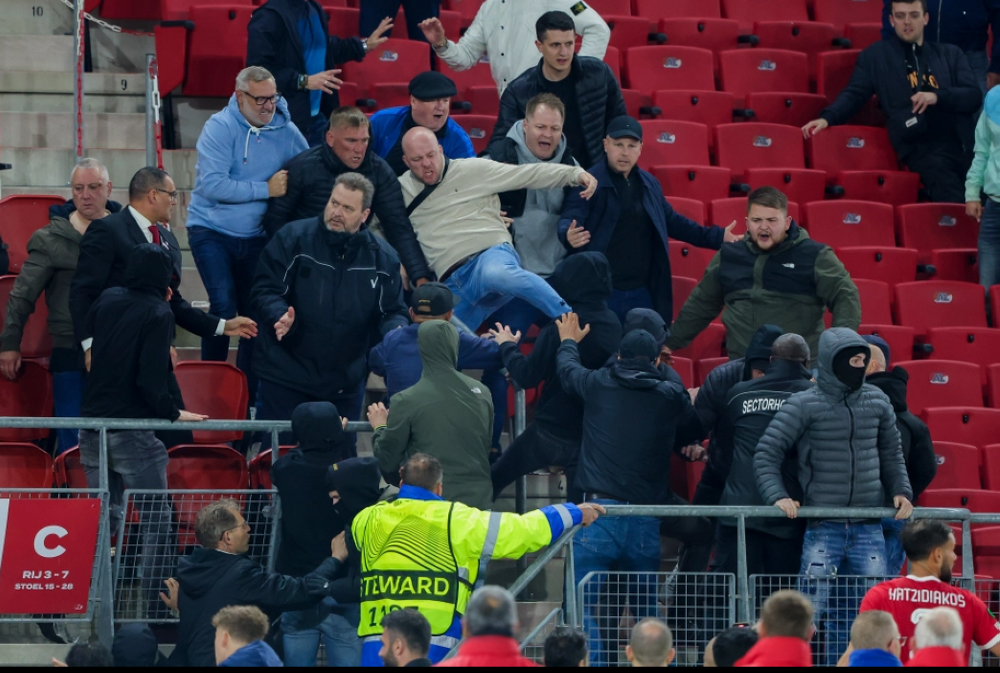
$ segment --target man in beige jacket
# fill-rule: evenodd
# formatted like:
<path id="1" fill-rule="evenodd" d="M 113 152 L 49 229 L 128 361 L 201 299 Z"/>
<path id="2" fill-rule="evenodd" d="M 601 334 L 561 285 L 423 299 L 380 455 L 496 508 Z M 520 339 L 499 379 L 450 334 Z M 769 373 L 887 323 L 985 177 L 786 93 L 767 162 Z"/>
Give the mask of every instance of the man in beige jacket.
<path id="1" fill-rule="evenodd" d="M 572 310 L 542 278 L 523 269 L 506 222 L 501 215 L 498 193 L 521 189 L 550 189 L 572 186 L 584 186 L 581 198 L 590 199 L 597 187 L 596 179 L 580 167 L 544 163 L 525 165 L 507 165 L 483 159 L 447 160 L 435 134 L 419 126 L 403 137 L 404 162 L 409 170 L 400 179 L 404 200 L 418 240 L 432 270 L 460 299 L 454 316 L 471 329 L 476 329 L 491 314 L 515 297 L 525 300 L 553 319 Z"/>

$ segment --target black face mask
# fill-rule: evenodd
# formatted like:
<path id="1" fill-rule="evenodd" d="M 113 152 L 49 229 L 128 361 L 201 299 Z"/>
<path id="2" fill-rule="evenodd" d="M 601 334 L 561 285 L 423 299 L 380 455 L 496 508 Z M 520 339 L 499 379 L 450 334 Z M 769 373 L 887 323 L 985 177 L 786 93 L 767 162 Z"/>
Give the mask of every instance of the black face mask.
<path id="1" fill-rule="evenodd" d="M 837 379 L 846 386 L 852 393 L 860 389 L 864 383 L 868 363 L 870 359 L 870 348 L 859 346 L 842 350 L 835 355 L 833 361 L 833 372 Z M 858 354 L 867 354 L 864 367 L 853 367 L 849 361 Z"/>

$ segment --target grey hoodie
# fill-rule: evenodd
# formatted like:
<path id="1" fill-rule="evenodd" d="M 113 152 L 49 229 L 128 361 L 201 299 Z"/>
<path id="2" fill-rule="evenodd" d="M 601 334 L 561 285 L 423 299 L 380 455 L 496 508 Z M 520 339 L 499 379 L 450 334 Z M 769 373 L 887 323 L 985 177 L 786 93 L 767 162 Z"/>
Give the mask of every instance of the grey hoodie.
<path id="1" fill-rule="evenodd" d="M 564 188 L 527 190 L 524 214 L 513 221 L 514 245 L 522 261 L 522 268 L 543 277 L 551 276 L 560 261 L 567 255 L 567 251 L 558 238 L 557 231 L 565 194 Z M 551 159 L 545 162 L 537 158 L 527 147 L 522 123 L 515 123 L 506 136 L 516 143 L 519 165 L 543 163 L 560 164 L 567 147 L 566 136 L 562 136 L 559 146 Z M 574 165 L 580 166 L 574 159 Z"/>
<path id="2" fill-rule="evenodd" d="M 833 361 L 836 354 L 845 348 L 868 345 L 855 331 L 845 328 L 831 328 L 820 336 L 817 385 L 809 390 L 792 395 L 777 412 L 757 446 L 754 461 L 756 482 L 764 500 L 769 506 L 788 496 L 782 479 L 781 466 L 786 454 L 798 444 L 799 480 L 804 492 L 803 506 L 856 507 L 884 507 L 886 500 L 899 495 L 912 499 L 894 412 L 889 398 L 873 385 L 866 383 L 853 394 L 833 373 Z"/>

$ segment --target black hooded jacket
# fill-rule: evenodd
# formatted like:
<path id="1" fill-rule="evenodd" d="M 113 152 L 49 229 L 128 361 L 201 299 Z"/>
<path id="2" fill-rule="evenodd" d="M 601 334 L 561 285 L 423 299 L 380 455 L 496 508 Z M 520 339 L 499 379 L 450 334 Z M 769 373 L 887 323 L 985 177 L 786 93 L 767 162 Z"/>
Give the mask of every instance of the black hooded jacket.
<path id="1" fill-rule="evenodd" d="M 931 483 L 936 474 L 937 462 L 930 433 L 926 424 L 908 410 L 907 397 L 908 372 L 903 367 L 895 367 L 889 372 L 883 372 L 870 375 L 866 378 L 866 382 L 871 384 L 887 395 L 896 415 L 896 425 L 901 437 L 901 444 L 908 475 L 915 500 Z"/>
<path id="2" fill-rule="evenodd" d="M 584 404 L 583 439 L 575 486 L 586 493 L 596 493 L 635 504 L 664 504 L 669 494 L 670 450 L 679 451 L 676 434 L 686 435 L 697 429 L 698 420 L 687 392 L 682 385 L 666 381 L 652 362 L 632 358 L 619 360 L 614 365 L 593 371 L 581 365 L 577 344 L 571 340 L 562 341 L 557 354 L 559 379 L 566 392 Z"/>
<path id="3" fill-rule="evenodd" d="M 336 180 L 343 173 L 356 172 L 365 176 L 375 187 L 370 217 L 377 217 L 382 231 L 399 256 L 411 281 L 433 276 L 426 262 L 406 210 L 400 183 L 392 168 L 369 148 L 359 168 L 353 169 L 345 165 L 327 144 L 323 143 L 307 150 L 290 160 L 284 168 L 289 171 L 286 195 L 271 200 L 261 223 L 268 236 L 273 236 L 288 223 L 318 216 L 323 214 Z"/>
<path id="4" fill-rule="evenodd" d="M 309 573 L 330 554 L 330 540 L 344 530 L 344 522 L 331 504 L 326 485 L 327 470 L 336 463 L 351 455 L 353 447 L 342 428 L 341 419 L 336 406 L 328 402 L 310 402 L 298 406 L 292 414 L 292 428 L 299 446 L 274 462 L 271 471 L 272 481 L 280 496 L 282 509 L 280 545 L 278 549 L 275 568 L 277 572 L 299 578 Z"/>
<path id="5" fill-rule="evenodd" d="M 787 360 L 776 360 L 771 363 L 766 375 L 759 379 L 746 380 L 735 385 L 728 393 L 726 421 L 733 431 L 733 450 L 731 466 L 720 504 L 724 506 L 765 506 L 756 483 L 753 464 L 757 445 L 775 414 L 789 396 L 812 387 L 811 374 L 801 363 Z M 802 532 L 801 520 L 775 519 L 752 519 L 747 521 L 747 527 L 788 539 Z M 781 469 L 786 490 L 793 499 L 801 502 L 802 490 L 798 482 L 797 455 L 793 452 L 786 456 Z M 719 519 L 723 525 L 735 525 L 735 520 Z"/>
<path id="6" fill-rule="evenodd" d="M 170 372 L 170 347 L 175 328 L 174 317 L 166 296 L 173 272 L 173 262 L 169 254 L 160 247 L 152 244 L 143 244 L 133 248 L 126 271 L 124 287 L 114 287 L 104 290 L 92 306 L 87 317 L 87 332 L 93 335 L 92 364 L 81 409 L 81 416 L 96 418 L 148 418 L 176 420 L 181 415 L 167 388 Z"/>
<path id="7" fill-rule="evenodd" d="M 654 337 L 661 349 L 666 339 L 669 335 L 669 330 L 662 316 L 653 309 L 636 308 L 629 311 L 622 326 L 622 333 L 623 337 L 633 330 L 640 329 L 645 331 Z M 660 363 L 657 367 L 666 380 L 683 385 L 683 381 L 678 373 L 670 366 Z M 612 367 L 617 360 L 617 354 L 612 354 L 605 366 Z"/>
<path id="8" fill-rule="evenodd" d="M 599 253 L 581 253 L 564 259 L 548 279 L 549 283 L 563 299 L 573 307 L 582 325 L 590 325 L 591 331 L 579 346 L 579 355 L 584 366 L 593 369 L 601 367 L 618 349 L 622 334 L 620 323 L 615 314 L 607 309 L 606 303 L 612 292 L 610 268 L 605 257 Z M 565 393 L 557 371 L 556 355 L 560 341 L 557 326 L 553 323 L 541 330 L 531 353 L 526 358 L 516 344 L 504 343 L 500 348 L 505 365 L 512 379 L 523 388 L 534 388 L 544 381 L 545 386 L 535 408 L 535 423 L 548 433 L 571 442 L 579 442 L 582 437 L 583 404 Z"/>

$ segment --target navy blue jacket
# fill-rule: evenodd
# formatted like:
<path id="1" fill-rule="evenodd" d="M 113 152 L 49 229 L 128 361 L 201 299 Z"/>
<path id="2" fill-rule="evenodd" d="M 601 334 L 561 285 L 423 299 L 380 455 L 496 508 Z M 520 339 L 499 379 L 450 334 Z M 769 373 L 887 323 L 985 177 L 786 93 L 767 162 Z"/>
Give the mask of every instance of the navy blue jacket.
<path id="1" fill-rule="evenodd" d="M 856 650 L 851 653 L 849 660 L 848 667 L 903 667 L 902 661 L 891 653 L 883 650 L 873 649 L 867 650 Z"/>
<path id="2" fill-rule="evenodd" d="M 271 647 L 262 641 L 257 640 L 239 649 L 217 666 L 222 667 L 283 667 L 283 663 Z"/>
<path id="3" fill-rule="evenodd" d="M 939 42 L 956 45 L 965 53 L 986 51 L 989 35 L 989 30 L 992 26 L 994 34 L 1000 34 L 1000 0 L 928 0 L 928 12 L 931 19 L 925 30 L 925 37 L 932 42 Z M 884 0 L 882 38 L 894 36 L 895 32 L 889 22 L 892 0 Z M 1000 41 L 994 41 L 990 62 L 989 72 L 1000 73 Z"/>
<path id="4" fill-rule="evenodd" d="M 670 237 L 700 247 L 717 250 L 721 248 L 724 237 L 724 229 L 717 226 L 705 227 L 675 212 L 663 196 L 662 186 L 652 174 L 636 166 L 633 170 L 638 170 L 644 185 L 644 206 L 663 242 L 662 248 L 654 248 L 650 290 L 655 308 L 669 327 L 673 317 L 672 282 L 668 252 Z M 580 197 L 583 188 L 576 188 L 570 192 L 563 209 L 558 232 L 561 241 L 571 253 L 587 251 L 605 253 L 609 245 L 620 215 L 620 206 L 617 192 L 612 181 L 606 157 L 587 171 L 600 182 L 597 191 L 589 201 Z M 571 248 L 566 239 L 566 234 L 573 220 L 592 234 L 590 244 L 578 249 Z"/>
<path id="5" fill-rule="evenodd" d="M 396 393 L 409 388 L 420 380 L 422 373 L 422 361 L 419 351 L 417 336 L 419 324 L 415 323 L 403 329 L 398 329 L 388 333 L 378 345 L 372 349 L 369 358 L 369 367 L 375 374 L 384 378 L 387 386 L 387 394 L 390 399 Z M 503 364 L 499 346 L 493 341 L 476 336 L 459 330 L 459 349 L 457 370 L 501 368 Z"/>
<path id="6" fill-rule="evenodd" d="M 311 115 L 310 90 L 299 90 L 297 81 L 300 74 L 307 74 L 303 47 L 297 24 L 297 18 L 301 12 L 302 0 L 270 0 L 254 11 L 248 24 L 247 66 L 263 66 L 274 75 L 277 88 L 286 99 L 292 121 L 304 134 L 309 132 Z M 324 32 L 327 36 L 326 69 L 333 69 L 346 62 L 363 60 L 365 55 L 363 43 L 358 37 L 341 38 L 328 35 L 328 14 L 316 0 L 309 0 L 319 14 Z M 320 113 L 327 117 L 340 106 L 339 93 L 335 91 L 331 94 L 322 94 Z M 355 101 L 344 101 L 348 105 L 353 105 Z"/>

